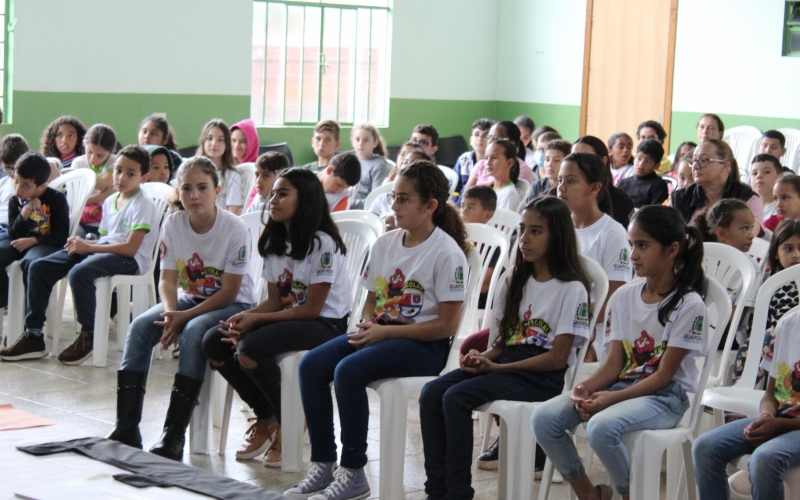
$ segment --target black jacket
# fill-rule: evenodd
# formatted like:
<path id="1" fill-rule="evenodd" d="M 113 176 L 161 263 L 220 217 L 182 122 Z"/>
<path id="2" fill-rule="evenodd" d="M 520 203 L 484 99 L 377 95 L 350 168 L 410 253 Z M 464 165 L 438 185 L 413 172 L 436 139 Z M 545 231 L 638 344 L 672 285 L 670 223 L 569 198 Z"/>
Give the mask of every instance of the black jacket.
<path id="1" fill-rule="evenodd" d="M 687 223 L 689 222 L 696 211 L 705 206 L 706 197 L 702 188 L 695 183 L 682 189 L 676 190 L 671 194 L 671 205 L 679 210 Z M 756 194 L 750 187 L 734 179 L 729 179 L 723 192 L 722 198 L 727 198 L 738 199 L 746 202 Z"/>

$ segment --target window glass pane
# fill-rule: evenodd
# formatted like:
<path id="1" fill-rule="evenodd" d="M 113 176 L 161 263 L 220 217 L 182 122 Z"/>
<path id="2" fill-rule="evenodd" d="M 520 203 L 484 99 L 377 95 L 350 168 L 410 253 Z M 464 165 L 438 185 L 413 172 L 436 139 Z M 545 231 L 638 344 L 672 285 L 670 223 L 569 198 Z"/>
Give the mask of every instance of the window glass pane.
<path id="1" fill-rule="evenodd" d="M 333 4 L 338 4 L 355 5 L 367 7 L 389 7 L 389 0 L 326 0 L 322 3 Z"/>
<path id="2" fill-rule="evenodd" d="M 339 49 L 341 10 L 337 8 L 325 8 L 323 20 L 323 46 L 324 64 L 322 68 L 321 89 L 321 101 L 320 120 L 329 119 L 337 120 L 337 96 L 339 73 Z"/>
<path id="3" fill-rule="evenodd" d="M 285 99 L 284 97 L 285 107 L 283 119 L 287 122 L 300 122 L 300 98 L 301 78 L 303 39 L 304 7 L 289 6 L 288 11 L 286 56 Z"/>
<path id="4" fill-rule="evenodd" d="M 281 123 L 283 118 L 285 49 L 286 35 L 286 6 L 278 3 L 268 3 L 267 30 L 267 42 L 264 105 L 264 123 L 276 124 Z"/>
<path id="5" fill-rule="evenodd" d="M 370 123 L 381 124 L 385 123 L 384 106 L 386 99 L 386 87 L 387 35 L 388 12 L 384 10 L 372 10 L 372 30 L 370 76 L 369 117 Z"/>
<path id="6" fill-rule="evenodd" d="M 320 41 L 322 21 L 322 9 L 315 7 L 305 7 L 305 13 L 303 59 L 302 93 L 301 91 L 302 100 L 301 121 L 306 122 L 316 122 L 318 115 L 320 47 Z"/>
<path id="7" fill-rule="evenodd" d="M 368 121 L 367 109 L 369 96 L 370 46 L 370 11 L 367 9 L 358 9 L 357 17 L 356 36 L 356 63 L 355 86 L 355 106 L 354 123 L 359 123 Z"/>
<path id="8" fill-rule="evenodd" d="M 353 112 L 355 100 L 355 84 L 356 66 L 355 62 L 356 44 L 356 21 L 357 15 L 355 10 L 343 10 L 342 15 L 340 59 L 339 84 L 339 110 L 338 117 L 339 121 L 346 123 L 351 123 L 354 121 L 353 116 Z"/>
<path id="9" fill-rule="evenodd" d="M 252 55 L 251 100 L 250 117 L 257 123 L 265 123 L 263 111 L 265 84 L 264 79 L 266 52 L 266 46 L 265 48 L 267 25 L 266 19 L 267 11 L 267 4 L 263 2 L 254 2 L 253 19 Z"/>

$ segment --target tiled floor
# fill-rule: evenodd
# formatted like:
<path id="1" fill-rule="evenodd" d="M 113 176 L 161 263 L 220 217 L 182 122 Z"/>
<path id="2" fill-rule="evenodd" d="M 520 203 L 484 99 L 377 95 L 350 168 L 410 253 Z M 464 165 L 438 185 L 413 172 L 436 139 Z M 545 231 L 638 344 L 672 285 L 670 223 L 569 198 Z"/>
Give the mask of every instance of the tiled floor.
<path id="1" fill-rule="evenodd" d="M 82 431 L 88 436 L 103 436 L 111 430 L 115 417 L 115 383 L 121 355 L 116 349 L 109 349 L 107 367 L 95 368 L 90 363 L 76 367 L 63 366 L 53 357 L 37 360 L 14 363 L 0 362 L 0 404 L 10 403 L 19 408 Z M 248 426 L 247 421 L 248 414 L 238 411 L 242 403 L 236 398 L 232 414 L 228 444 L 225 454 L 195 455 L 187 454 L 184 461 L 198 467 L 258 485 L 269 490 L 281 492 L 301 480 L 304 473 L 290 474 L 263 467 L 259 459 L 243 462 L 234 460 L 234 452 Z M 154 360 L 149 379 L 141 428 L 146 450 L 158 439 L 168 403 L 171 384 L 177 368 L 177 361 L 166 355 L 163 360 Z M 407 499 L 425 499 L 424 484 L 425 479 L 417 402 L 413 400 L 409 411 L 404 482 Z M 379 498 L 378 483 L 379 459 L 379 400 L 375 393 L 370 392 L 370 424 L 367 472 L 372 489 L 372 498 Z M 473 486 L 476 491 L 475 499 L 494 499 L 497 494 L 497 473 L 473 469 Z M 61 344 L 63 348 L 73 341 L 71 307 L 68 301 L 66 306 Z M 594 481 L 608 482 L 608 476 L 596 458 L 590 474 Z M 566 485 L 554 485 L 550 495 L 550 499 L 568 499 L 569 495 Z M 477 422 L 475 423 L 474 455 L 478 455 L 480 440 Z M 219 443 L 219 429 L 214 429 L 213 443 Z M 308 462 L 310 451 L 306 444 L 303 461 Z M 110 344 L 115 345 L 113 337 Z"/>

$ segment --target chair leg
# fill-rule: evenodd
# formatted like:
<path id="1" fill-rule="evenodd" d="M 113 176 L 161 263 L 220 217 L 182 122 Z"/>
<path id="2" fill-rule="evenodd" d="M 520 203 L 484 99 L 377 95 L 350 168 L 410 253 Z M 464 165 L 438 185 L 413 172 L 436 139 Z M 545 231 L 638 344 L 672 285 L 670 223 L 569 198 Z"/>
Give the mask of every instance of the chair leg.
<path id="1" fill-rule="evenodd" d="M 281 358 L 279 362 L 281 373 L 281 427 L 282 461 L 281 469 L 285 472 L 300 472 L 302 468 L 302 454 L 304 438 L 304 413 L 300 394 L 298 369 L 300 361 L 305 352 L 295 352 Z"/>
<path id="2" fill-rule="evenodd" d="M 407 426 L 408 397 L 404 397 L 400 385 L 389 382 L 378 387 L 381 407 L 380 452 L 380 479 L 379 488 L 381 492 L 381 498 L 385 500 L 402 500 L 404 496 L 403 482 L 404 471 L 405 442 Z"/>
<path id="3" fill-rule="evenodd" d="M 491 444 L 491 432 L 492 426 L 494 419 L 493 415 L 482 412 L 481 411 L 479 419 L 479 428 L 483 429 L 481 450 L 484 451 L 488 449 Z"/>
<path id="4" fill-rule="evenodd" d="M 95 280 L 96 294 L 95 323 L 93 353 L 93 365 L 96 367 L 103 367 L 106 365 L 109 331 L 109 321 L 111 290 L 111 283 L 109 278 L 100 278 Z"/>
<path id="5" fill-rule="evenodd" d="M 26 304 L 25 289 L 21 267 L 18 260 L 7 267 L 9 281 L 8 318 L 8 334 L 7 345 L 10 347 L 22 334 L 24 330 L 25 302 Z"/>
<path id="6" fill-rule="evenodd" d="M 198 399 L 199 403 L 198 407 L 193 411 L 189 427 L 190 437 L 189 445 L 190 453 L 197 454 L 205 454 L 209 453 L 209 446 L 211 431 L 210 407 L 211 405 L 211 387 L 214 378 L 212 370 L 207 369 L 205 375 L 204 382 Z"/>
<path id="7" fill-rule="evenodd" d="M 682 444 L 683 461 L 683 465 L 686 481 L 686 491 L 688 500 L 697 500 L 698 495 L 692 457 L 692 441 L 688 440 Z"/>
<path id="8" fill-rule="evenodd" d="M 226 384 L 227 388 L 226 389 L 225 400 L 221 425 L 220 440 L 218 455 L 224 455 L 227 444 L 233 396 L 234 389 L 230 384 Z"/>
<path id="9" fill-rule="evenodd" d="M 117 295 L 117 310 L 116 319 L 117 347 L 120 352 L 124 349 L 125 338 L 130 324 L 130 316 L 131 308 L 130 304 L 131 294 L 131 286 L 126 284 L 120 284 L 116 287 Z M 107 315 L 110 314 L 110 309 Z"/>

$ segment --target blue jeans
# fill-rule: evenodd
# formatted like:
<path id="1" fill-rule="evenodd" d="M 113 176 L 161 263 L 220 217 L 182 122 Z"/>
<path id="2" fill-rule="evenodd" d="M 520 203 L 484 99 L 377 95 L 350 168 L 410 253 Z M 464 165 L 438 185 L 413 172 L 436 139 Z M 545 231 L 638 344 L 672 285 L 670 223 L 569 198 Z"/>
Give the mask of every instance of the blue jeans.
<path id="1" fill-rule="evenodd" d="M 253 307 L 254 304 L 234 303 L 224 308 L 205 313 L 192 319 L 186 324 L 180 337 L 179 345 L 181 351 L 177 373 L 198 380 L 204 380 L 206 365 L 206 358 L 201 345 L 204 334 L 221 320 L 225 320 L 237 313 Z M 160 315 L 164 310 L 160 302 L 134 320 L 129 327 L 124 349 L 120 370 L 129 370 L 143 372 L 149 372 L 153 348 L 159 343 L 164 329 L 153 323 L 162 319 Z M 181 297 L 178 301 L 177 307 L 179 311 L 190 309 L 199 304 L 199 300 Z"/>
<path id="2" fill-rule="evenodd" d="M 692 451 L 697 482 L 701 500 L 730 499 L 726 464 L 745 454 L 753 454 L 748 464 L 753 500 L 770 500 L 783 499 L 784 495 L 783 479 L 787 470 L 800 465 L 800 430 L 787 433 L 769 440 L 756 448 L 745 438 L 743 431 L 755 418 L 747 418 L 726 424 L 700 436 L 695 440 Z"/>
<path id="3" fill-rule="evenodd" d="M 629 495 L 630 467 L 630 457 L 627 449 L 621 439 L 622 435 L 633 431 L 675 428 L 690 405 L 684 388 L 674 381 L 652 395 L 627 400 L 611 406 L 593 416 L 587 423 L 587 436 L 591 446 L 606 468 L 619 495 Z M 536 440 L 545 451 L 555 467 L 567 481 L 574 482 L 586 474 L 573 440 L 567 435 L 568 431 L 583 421 L 570 398 L 570 394 L 564 394 L 537 407 L 532 414 L 531 424 Z M 620 381 L 605 390 L 616 391 L 630 387 L 634 382 Z"/>
<path id="4" fill-rule="evenodd" d="M 458 368 L 424 385 L 420 397 L 420 414 L 427 480 L 424 489 L 430 498 L 457 499 L 472 499 L 474 494 L 471 484 L 471 472 L 473 441 L 472 410 L 494 400 L 530 401 L 545 401 L 562 393 L 565 369 L 538 373 L 515 370 L 498 371 L 482 375 L 469 375 Z M 497 363 L 504 364 L 526 359 L 542 352 L 536 345 L 510 347 L 498 358 Z"/>
<path id="5" fill-rule="evenodd" d="M 13 240 L 9 239 L 0 239 L 0 308 L 4 308 L 8 306 L 9 280 L 6 267 L 15 261 L 19 260 L 21 268 L 23 272 L 23 281 L 29 290 L 27 277 L 32 263 L 37 260 L 59 250 L 57 246 L 39 244 L 32 247 L 26 251 L 21 253 L 11 246 Z"/>
<path id="6" fill-rule="evenodd" d="M 139 269 L 135 259 L 110 253 L 101 253 L 85 255 L 69 255 L 67 250 L 62 249 L 31 264 L 29 274 L 31 278 L 27 290 L 27 303 L 26 328 L 41 330 L 46 320 L 46 311 L 52 290 L 59 281 L 67 275 L 72 291 L 77 319 L 83 331 L 94 332 L 96 300 L 96 288 L 94 283 L 96 279 L 117 275 L 135 275 Z"/>
<path id="7" fill-rule="evenodd" d="M 445 365 L 450 343 L 449 339 L 432 342 L 422 342 L 406 339 L 392 339 L 358 350 L 349 345 L 347 335 L 341 335 L 312 350 L 302 358 L 299 368 L 299 380 L 302 400 L 311 442 L 311 462 L 336 462 L 337 456 L 333 425 L 333 407 L 330 384 L 334 383 L 342 432 L 341 439 L 343 447 L 340 465 L 347 468 L 359 469 L 366 465 L 367 438 L 369 411 L 366 387 L 370 382 L 387 378 L 438 375 Z"/>

